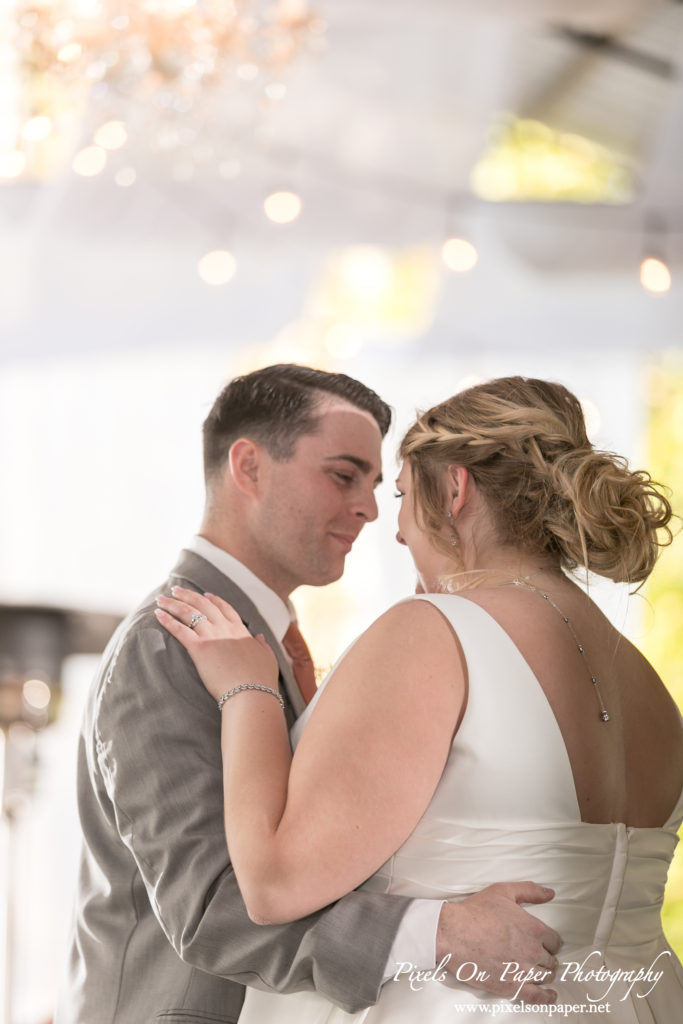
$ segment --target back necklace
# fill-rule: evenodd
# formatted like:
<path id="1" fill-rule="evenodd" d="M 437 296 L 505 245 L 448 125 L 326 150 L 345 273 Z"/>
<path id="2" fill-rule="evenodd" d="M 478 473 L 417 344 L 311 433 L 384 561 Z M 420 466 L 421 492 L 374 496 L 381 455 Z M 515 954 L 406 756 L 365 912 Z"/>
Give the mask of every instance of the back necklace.
<path id="1" fill-rule="evenodd" d="M 610 717 L 603 700 L 600 690 L 598 679 L 593 673 L 588 662 L 585 652 L 584 647 L 579 640 L 572 624 L 570 620 L 547 593 L 530 583 L 525 579 L 515 577 L 512 581 L 513 585 L 525 587 L 541 595 L 561 616 L 563 620 L 567 625 L 576 644 L 578 650 L 583 658 L 591 678 L 592 685 L 598 702 L 600 719 L 606 723 L 610 721 Z"/>

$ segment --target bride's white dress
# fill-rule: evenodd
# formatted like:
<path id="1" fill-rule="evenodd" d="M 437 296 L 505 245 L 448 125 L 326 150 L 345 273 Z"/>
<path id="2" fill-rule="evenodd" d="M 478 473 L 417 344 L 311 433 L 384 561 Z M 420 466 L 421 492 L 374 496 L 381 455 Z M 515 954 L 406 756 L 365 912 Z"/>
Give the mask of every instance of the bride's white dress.
<path id="1" fill-rule="evenodd" d="M 437 606 L 453 625 L 463 647 L 469 674 L 468 704 L 439 785 L 422 819 L 404 845 L 364 885 L 368 890 L 455 901 L 496 881 L 530 880 L 551 886 L 557 893 L 552 903 L 528 909 L 563 935 L 555 987 L 559 1004 L 574 1007 L 565 1014 L 574 1021 L 608 1019 L 616 1024 L 676 1024 L 683 1020 L 683 970 L 662 935 L 660 913 L 667 873 L 683 817 L 683 793 L 665 826 L 658 828 L 628 828 L 623 824 L 592 824 L 581 822 L 571 767 L 559 727 L 536 677 L 505 631 L 485 610 L 466 598 L 453 595 L 419 595 Z M 239 1024 L 457 1024 L 520 1012 L 520 1007 L 453 981 L 426 981 L 416 992 L 406 977 L 385 983 L 377 1006 L 349 1015 L 314 992 L 281 996 L 249 989 Z M 521 1014 L 543 1019 L 541 1008 L 530 1007 Z"/>

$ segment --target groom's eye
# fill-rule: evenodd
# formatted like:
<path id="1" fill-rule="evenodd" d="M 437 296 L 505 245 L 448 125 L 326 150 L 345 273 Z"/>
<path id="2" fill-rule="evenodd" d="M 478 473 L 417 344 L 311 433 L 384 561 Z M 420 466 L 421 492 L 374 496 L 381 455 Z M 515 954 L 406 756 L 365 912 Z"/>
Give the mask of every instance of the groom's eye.
<path id="1" fill-rule="evenodd" d="M 345 473 L 338 471 L 334 471 L 333 476 L 335 477 L 344 484 L 349 484 L 353 483 L 354 479 L 354 475 Z"/>

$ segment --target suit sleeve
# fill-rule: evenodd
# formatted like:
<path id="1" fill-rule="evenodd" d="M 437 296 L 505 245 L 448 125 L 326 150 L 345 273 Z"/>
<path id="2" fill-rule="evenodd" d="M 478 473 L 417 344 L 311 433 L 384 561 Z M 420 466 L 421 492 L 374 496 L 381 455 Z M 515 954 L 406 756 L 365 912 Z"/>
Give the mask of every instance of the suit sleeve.
<path id="1" fill-rule="evenodd" d="M 183 647 L 167 635 L 149 610 L 122 640 L 115 651 L 98 698 L 94 724 L 93 763 L 104 789 L 101 809 L 130 852 L 143 879 L 152 909 L 174 950 L 186 962 L 202 970 L 248 985 L 283 992 L 314 988 L 350 1013 L 376 1003 L 395 934 L 410 901 L 401 897 L 355 891 L 319 913 L 283 926 L 256 926 L 247 915 L 228 856 L 224 830 L 219 716 Z"/>

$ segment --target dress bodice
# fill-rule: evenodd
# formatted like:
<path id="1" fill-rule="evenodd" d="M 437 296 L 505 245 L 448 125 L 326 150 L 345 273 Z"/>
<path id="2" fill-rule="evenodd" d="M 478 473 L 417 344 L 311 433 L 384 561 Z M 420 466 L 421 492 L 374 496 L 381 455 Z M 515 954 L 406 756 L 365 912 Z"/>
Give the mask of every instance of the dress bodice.
<path id="1" fill-rule="evenodd" d="M 567 946 L 644 946 L 661 938 L 660 910 L 669 864 L 677 843 L 676 832 L 683 819 L 683 795 L 663 828 L 628 828 L 623 824 L 582 823 L 569 759 L 559 726 L 542 688 L 522 654 L 499 623 L 478 604 L 457 595 L 419 595 L 439 608 L 457 632 L 467 664 L 469 687 L 467 706 L 441 779 L 428 808 L 409 839 L 365 885 L 373 889 L 416 896 L 459 898 L 494 882 L 530 879 L 555 889 L 555 900 L 533 910 L 561 933 Z"/>
<path id="2" fill-rule="evenodd" d="M 430 601 L 443 613 L 457 634 L 467 665 L 468 703 L 433 798 L 410 837 L 363 886 L 373 891 L 456 901 L 495 882 L 534 881 L 556 890 L 552 902 L 526 908 L 559 932 L 563 940 L 558 973 L 553 983 L 560 1005 L 570 1006 L 573 1021 L 582 1022 L 606 1005 L 613 1024 L 678 1024 L 683 1006 L 683 972 L 661 933 L 661 909 L 667 874 L 683 818 L 683 792 L 667 822 L 661 828 L 629 828 L 623 823 L 597 824 L 582 822 L 569 756 L 554 713 L 533 671 L 504 629 L 488 612 L 464 596 L 429 594 L 409 599 Z M 357 1024 L 409 1024 L 425 1021 L 436 1024 L 482 1020 L 481 1009 L 501 1010 L 511 1004 L 456 982 L 450 974 L 441 984 L 425 984 L 415 993 L 405 976 L 384 986 L 378 1005 L 352 1018 Z M 289 1017 L 282 1013 L 294 1004 L 277 1002 L 273 1019 L 280 1024 L 344 1024 L 351 1019 L 314 994 L 305 993 Z M 646 970 L 663 972 L 654 983 L 628 980 Z M 295 744 L 312 705 L 292 731 Z M 256 998 L 249 995 L 248 1004 L 256 1007 Z"/>

